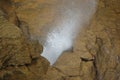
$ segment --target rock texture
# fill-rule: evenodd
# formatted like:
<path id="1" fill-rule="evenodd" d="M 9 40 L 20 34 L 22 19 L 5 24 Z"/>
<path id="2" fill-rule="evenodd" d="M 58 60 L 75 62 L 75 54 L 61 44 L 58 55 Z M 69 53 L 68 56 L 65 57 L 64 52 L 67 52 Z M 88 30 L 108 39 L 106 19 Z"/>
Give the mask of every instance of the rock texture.
<path id="1" fill-rule="evenodd" d="M 120 23 L 120 5 L 119 7 L 120 1 L 118 0 L 111 0 L 113 1 L 107 0 L 99 0 L 98 5 L 98 7 L 96 13 L 94 17 L 91 21 L 90 25 L 81 31 L 79 36 L 78 36 L 73 48 L 73 52 L 65 52 L 58 60 L 54 66 L 57 72 L 49 71 L 48 70 L 48 74 L 46 76 L 45 80 L 115 80 L 120 80 L 120 64 L 120 59 L 119 61 L 120 52 L 119 47 L 120 49 L 120 33 L 119 29 Z M 57 75 L 56 74 L 62 74 L 57 76 Z M 59 79 L 58 78 L 56 79 L 56 75 Z M 52 77 L 52 79 L 51 78 L 49 79 L 49 77 Z M 49 74 L 53 74 L 52 76 Z M 55 74 L 54 74 L 52 73 L 57 73 Z"/>
<path id="2" fill-rule="evenodd" d="M 33 39 L 37 39 L 41 38 L 41 41 L 44 41 L 44 33 L 46 33 L 46 31 L 42 29 L 44 28 L 42 27 L 50 29 L 46 26 L 53 25 L 51 24 L 50 24 L 57 15 L 55 9 L 56 4 L 60 4 L 58 0 L 50 0 L 52 1 L 44 0 L 0 0 L 0 9 L 3 11 L 0 11 L 0 80 L 120 80 L 120 27 L 120 8 L 119 3 L 120 5 L 120 0 L 100 0 L 98 1 L 98 5 L 96 13 L 91 21 L 89 26 L 82 29 L 75 42 L 72 51 L 64 52 L 55 64 L 51 67 L 49 67 L 48 69 L 49 63 L 45 59 L 38 55 L 41 51 L 42 53 L 42 47 L 37 40 L 31 40 L 31 38 Z M 46 72 L 47 71 L 47 74 L 45 74 Z"/>
<path id="3" fill-rule="evenodd" d="M 49 62 L 45 59 L 39 55 L 42 50 L 43 50 L 42 45 L 39 44 L 38 41 L 35 41 L 27 40 L 20 29 L 16 26 L 8 21 L 4 16 L 4 14 L 1 10 L 0 13 L 0 80 L 41 80 L 43 75 L 45 74 L 48 68 L 49 64 Z"/>

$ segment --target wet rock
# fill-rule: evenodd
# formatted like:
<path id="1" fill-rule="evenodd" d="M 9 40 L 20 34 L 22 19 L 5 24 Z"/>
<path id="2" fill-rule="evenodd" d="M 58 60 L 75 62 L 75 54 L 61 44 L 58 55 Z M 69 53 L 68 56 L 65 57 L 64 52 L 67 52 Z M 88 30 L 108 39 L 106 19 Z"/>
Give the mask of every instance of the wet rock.
<path id="1" fill-rule="evenodd" d="M 69 79 L 68 80 L 72 79 L 74 80 L 74 78 L 80 80 L 118 80 L 120 79 L 120 75 L 119 63 L 120 62 L 119 58 L 120 52 L 119 54 L 120 42 L 120 34 L 119 27 L 120 19 L 120 15 L 119 13 L 120 7 L 118 7 L 120 2 L 119 0 L 114 0 L 110 1 L 108 0 L 102 1 L 104 0 L 99 0 L 97 11 L 89 26 L 82 30 L 77 38 L 73 47 L 73 52 L 70 53 L 66 52 L 60 57 L 54 66 L 60 69 L 60 73 L 62 72 L 66 74 L 65 79 Z M 73 79 L 73 77 L 71 78 L 68 76 L 75 76 Z M 52 80 L 56 80 L 58 79 L 54 79 Z M 82 58 L 81 60 L 79 59 Z"/>

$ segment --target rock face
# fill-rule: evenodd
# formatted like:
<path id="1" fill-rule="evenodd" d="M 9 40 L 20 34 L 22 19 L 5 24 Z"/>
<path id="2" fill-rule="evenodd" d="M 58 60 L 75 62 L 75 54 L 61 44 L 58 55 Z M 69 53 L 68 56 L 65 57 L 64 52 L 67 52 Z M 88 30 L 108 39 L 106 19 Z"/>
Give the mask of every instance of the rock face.
<path id="1" fill-rule="evenodd" d="M 58 60 L 54 66 L 56 70 L 56 72 L 52 71 L 49 70 L 47 75 L 46 76 L 45 80 L 120 80 L 120 64 L 120 59 L 119 61 L 120 52 L 119 47 L 120 49 L 120 33 L 119 29 L 120 23 L 120 5 L 119 7 L 120 1 L 118 0 L 111 0 L 113 1 L 105 0 L 99 0 L 98 7 L 96 13 L 89 26 L 90 27 L 87 27 L 81 31 L 79 36 L 78 36 L 76 40 L 73 48 L 73 52 L 65 52 Z M 57 76 L 56 74 L 61 74 Z M 52 79 L 50 78 L 48 77 L 52 77 Z M 52 74 L 54 75 L 51 75 Z"/>
<path id="2" fill-rule="evenodd" d="M 120 0 L 99 0 L 98 3 L 98 7 L 96 13 L 91 21 L 89 26 L 84 28 L 80 33 L 77 38 L 74 44 L 73 49 L 72 51 L 64 52 L 58 60 L 53 66 L 48 68 L 49 64 L 48 61 L 43 58 L 44 57 L 39 56 L 39 53 L 42 52 L 42 47 L 38 42 L 37 40 L 31 40 L 31 38 L 37 39 L 39 38 L 43 39 L 45 31 L 41 28 L 43 27 L 36 28 L 37 26 L 41 26 L 45 27 L 51 25 L 50 23 L 52 22 L 56 15 L 58 17 L 55 13 L 54 8 L 59 1 L 55 0 L 48 1 L 46 0 L 10 0 L 4 1 L 6 0 L 1 0 L 0 3 L 0 9 L 3 11 L 0 11 L 0 80 L 120 80 L 120 27 L 119 29 L 120 23 Z M 47 74 L 45 76 L 45 74 L 47 70 Z M 33 35 L 36 37 L 31 37 Z"/>
<path id="3" fill-rule="evenodd" d="M 49 65 L 48 61 L 39 55 L 42 50 L 43 50 L 42 45 L 39 44 L 38 41 L 35 41 L 27 40 L 20 29 L 16 26 L 8 21 L 4 16 L 2 11 L 0 11 L 0 80 L 37 80 L 42 79 L 42 77 L 46 72 Z"/>
<path id="4" fill-rule="evenodd" d="M 96 21 L 93 21 L 93 23 L 96 23 L 97 29 L 93 30 L 93 33 L 94 31 L 96 35 L 95 44 L 96 44 L 98 48 L 97 48 L 95 57 L 96 71 L 96 78 L 99 80 L 120 80 L 120 67 L 119 69 L 120 64 L 118 63 L 120 63 L 119 59 L 120 53 L 119 49 L 120 47 L 120 34 L 119 30 L 120 22 L 120 7 L 119 5 L 120 1 L 118 0 L 110 1 L 106 0 L 106 2 L 100 1 L 101 3 L 99 6 L 96 17 Z M 94 24 L 90 26 L 95 26 Z"/>

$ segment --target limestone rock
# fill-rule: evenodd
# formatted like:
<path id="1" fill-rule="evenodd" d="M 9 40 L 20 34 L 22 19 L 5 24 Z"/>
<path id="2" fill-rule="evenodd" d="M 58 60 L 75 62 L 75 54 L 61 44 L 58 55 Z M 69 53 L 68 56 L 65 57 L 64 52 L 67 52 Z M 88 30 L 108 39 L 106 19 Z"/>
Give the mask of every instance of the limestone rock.
<path id="1" fill-rule="evenodd" d="M 48 70 L 47 74 L 45 75 L 43 80 L 65 80 L 65 76 L 67 76 L 63 74 L 65 73 L 61 73 L 57 68 L 52 67 L 51 66 Z"/>
<path id="2" fill-rule="evenodd" d="M 47 26 L 51 26 L 55 24 L 51 24 L 58 15 L 55 13 L 57 12 L 55 8 L 58 3 L 59 5 L 60 0 L 50 0 L 52 1 L 44 0 L 7 0 L 8 2 L 4 1 L 6 0 L 1 0 L 0 3 L 0 7 L 5 13 L 2 12 L 0 18 L 0 73 L 0 79 L 3 80 L 16 80 L 16 78 L 18 78 L 17 80 L 120 80 L 120 27 L 119 29 L 120 23 L 120 0 L 99 0 L 98 5 L 98 7 L 96 13 L 91 21 L 89 26 L 84 28 L 80 33 L 74 43 L 73 50 L 69 52 L 64 52 L 58 60 L 54 65 L 54 67 L 49 67 L 49 68 L 48 72 L 47 70 L 48 66 L 49 63 L 43 58 L 39 56 L 39 52 L 42 52 L 42 46 L 38 44 L 38 41 L 31 40 L 31 38 L 36 40 L 37 39 L 41 39 L 39 40 L 44 41 L 44 35 L 47 31 L 44 30 L 43 27 L 46 28 L 51 29 Z M 44 75 L 46 71 L 47 71 L 46 75 Z M 6 20 L 8 18 L 9 22 Z M 15 25 L 11 24 L 14 23 Z M 44 78 L 41 77 L 44 76 Z M 24 35 L 25 37 L 22 36 Z"/>
<path id="3" fill-rule="evenodd" d="M 97 11 L 89 26 L 84 29 L 80 33 L 76 40 L 73 48 L 73 52 L 66 52 L 59 58 L 57 62 L 54 66 L 57 67 L 60 71 L 66 75 L 65 78 L 66 79 L 71 80 L 69 79 L 82 80 L 119 80 L 120 78 L 120 70 L 119 66 L 120 59 L 119 61 L 120 52 L 119 47 L 120 49 L 120 33 L 119 29 L 120 21 L 120 12 L 119 14 L 120 6 L 119 8 L 120 1 L 118 0 L 111 0 L 113 1 L 107 0 L 99 0 Z M 73 77 L 71 78 L 68 76 L 73 76 L 76 75 L 73 79 Z M 81 57 L 84 60 L 80 60 Z M 54 79 L 52 80 L 58 80 L 56 79 L 52 78 Z M 53 76 L 52 74 L 51 76 Z"/>
<path id="4" fill-rule="evenodd" d="M 37 76 L 41 76 L 42 77 L 47 71 L 49 65 L 48 62 L 45 58 L 42 57 L 38 59 L 34 59 L 31 65 L 30 66 L 28 65 L 29 70 L 35 74 Z"/>
<path id="5" fill-rule="evenodd" d="M 46 72 L 48 68 L 49 64 L 49 62 L 45 59 L 40 56 L 40 52 L 41 53 L 43 48 L 42 45 L 39 44 L 38 41 L 28 40 L 25 37 L 22 32 L 17 26 L 12 23 L 11 23 L 7 20 L 6 19 L 3 15 L 4 14 L 1 10 L 0 12 L 0 80 L 42 80 L 42 76 L 45 75 Z"/>
<path id="6" fill-rule="evenodd" d="M 10 22 L 16 24 L 14 25 L 18 25 L 18 20 L 15 10 L 15 6 L 13 4 L 12 0 L 6 0 L 8 1 L 2 0 L 0 0 L 0 7 L 4 12 L 5 19 L 6 17 Z"/>
<path id="7" fill-rule="evenodd" d="M 1 40 L 0 46 L 1 44 L 1 51 L 0 49 L 1 53 L 0 51 L 1 55 L 0 62 L 2 62 L 2 64 L 13 65 L 22 65 L 31 63 L 31 61 L 28 48 L 26 46 L 24 39 L 20 30 L 19 28 L 14 25 L 10 23 L 6 20 L 4 18 L 0 17 L 0 40 L 1 38 L 0 42 Z"/>

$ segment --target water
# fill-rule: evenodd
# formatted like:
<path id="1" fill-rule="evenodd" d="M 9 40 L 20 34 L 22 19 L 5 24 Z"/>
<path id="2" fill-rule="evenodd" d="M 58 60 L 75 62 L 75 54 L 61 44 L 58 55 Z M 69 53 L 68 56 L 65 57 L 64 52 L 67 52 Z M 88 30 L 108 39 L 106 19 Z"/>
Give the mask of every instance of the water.
<path id="1" fill-rule="evenodd" d="M 59 4 L 56 8 L 60 15 L 61 16 L 57 19 L 56 20 L 53 24 L 54 24 L 52 30 L 48 32 L 44 45 L 43 44 L 44 48 L 43 53 L 40 55 L 46 58 L 50 63 L 52 66 L 55 63 L 58 58 L 62 53 L 62 52 L 71 48 L 73 44 L 75 38 L 80 31 L 81 27 L 85 26 L 83 25 L 87 23 L 88 23 L 90 19 L 94 13 L 96 9 L 96 0 L 61 0 L 60 6 Z"/>

